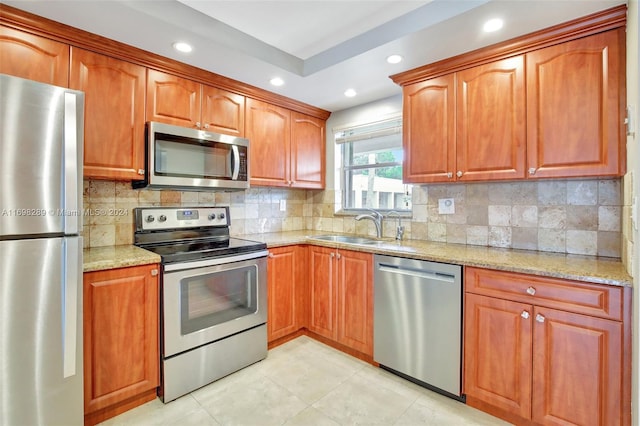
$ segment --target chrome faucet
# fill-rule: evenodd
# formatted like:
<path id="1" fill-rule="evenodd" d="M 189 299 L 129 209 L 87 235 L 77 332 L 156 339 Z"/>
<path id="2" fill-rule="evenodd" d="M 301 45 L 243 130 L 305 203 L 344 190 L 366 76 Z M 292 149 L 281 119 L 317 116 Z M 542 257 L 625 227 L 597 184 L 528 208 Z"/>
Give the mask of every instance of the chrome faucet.
<path id="1" fill-rule="evenodd" d="M 355 220 L 369 219 L 373 221 L 376 228 L 377 238 L 382 238 L 382 223 L 383 215 L 379 212 L 372 209 L 366 209 L 371 211 L 371 214 L 361 214 L 355 217 Z"/>
<path id="2" fill-rule="evenodd" d="M 396 215 L 397 217 L 397 221 L 398 219 L 396 230 L 396 235 L 395 239 L 399 241 L 403 240 L 404 231 L 405 229 L 401 222 L 401 215 L 396 211 L 390 211 L 387 216 Z"/>

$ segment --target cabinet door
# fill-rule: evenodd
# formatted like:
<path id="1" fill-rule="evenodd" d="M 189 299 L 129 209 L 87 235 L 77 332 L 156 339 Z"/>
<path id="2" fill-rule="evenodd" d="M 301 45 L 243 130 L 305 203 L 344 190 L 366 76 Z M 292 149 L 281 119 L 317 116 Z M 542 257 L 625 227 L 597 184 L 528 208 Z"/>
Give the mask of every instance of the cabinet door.
<path id="1" fill-rule="evenodd" d="M 65 44 L 5 27 L 0 25 L 0 73 L 7 74 L 31 80 L 63 87 L 67 87 L 69 74 L 69 46 Z"/>
<path id="2" fill-rule="evenodd" d="M 527 136 L 528 166 L 532 173 L 529 177 L 569 177 L 619 175 L 624 174 L 624 132 L 622 118 L 624 103 L 624 46 L 625 34 L 623 28 L 583 38 L 532 52 L 526 55 L 527 69 Z"/>
<path id="3" fill-rule="evenodd" d="M 147 99 L 146 120 L 187 127 L 200 127 L 201 105 L 201 85 L 193 81 L 157 71 L 149 69 L 147 79 Z"/>
<path id="4" fill-rule="evenodd" d="M 303 290 L 296 287 L 300 284 L 297 280 L 298 259 L 296 246 L 290 246 L 270 249 L 268 259 L 268 311 L 267 330 L 269 342 L 293 333 L 299 329 L 297 296 L 297 291 Z"/>
<path id="5" fill-rule="evenodd" d="M 337 255 L 338 266 L 337 313 L 338 320 L 337 325 L 338 334 L 337 341 L 365 354 L 373 356 L 373 261 L 372 254 L 340 250 Z"/>
<path id="6" fill-rule="evenodd" d="M 620 322 L 549 309 L 536 307 L 533 336 L 533 421 L 547 425 L 564 425 L 569 424 L 592 425 L 622 425 L 623 421 L 621 400 L 623 365 L 623 328 Z"/>
<path id="7" fill-rule="evenodd" d="M 299 188 L 315 188 L 319 189 L 324 188 L 325 182 L 325 121 L 296 112 L 291 112 L 291 175 L 292 187 Z"/>
<path id="8" fill-rule="evenodd" d="M 403 181 L 410 183 L 444 182 L 454 179 L 456 164 L 455 123 L 455 75 L 448 75 L 403 87 L 403 148 L 404 152 Z"/>
<path id="9" fill-rule="evenodd" d="M 336 319 L 337 321 L 335 306 L 336 302 L 335 269 L 335 251 L 331 249 L 319 247 L 309 247 L 309 268 L 310 274 L 309 293 L 310 301 L 309 324 L 308 329 L 313 332 L 333 340 L 337 340 Z"/>
<path id="10" fill-rule="evenodd" d="M 478 400 L 526 419 L 531 419 L 532 329 L 532 306 L 510 301 L 465 293 L 464 325 L 465 336 L 464 349 L 464 391 L 470 399 Z M 474 405 L 473 401 L 469 400 L 470 405 Z"/>
<path id="11" fill-rule="evenodd" d="M 270 104 L 249 98 L 246 102 L 246 122 L 245 135 L 250 141 L 250 167 L 251 185 L 266 186 L 284 186 L 289 187 L 291 182 L 290 173 L 290 111 Z"/>
<path id="12" fill-rule="evenodd" d="M 131 180 L 142 179 L 140 172 L 145 168 L 144 162 L 145 68 L 140 66 L 77 48 L 72 48 L 69 88 L 85 91 L 84 160 L 84 176 L 88 178 Z"/>
<path id="13" fill-rule="evenodd" d="M 525 108 L 525 80 L 523 55 L 471 68 L 457 73 L 457 95 L 456 110 L 457 133 L 456 138 L 457 150 L 457 176 L 459 180 L 491 180 L 525 178 L 525 149 L 526 145 Z"/>
<path id="14" fill-rule="evenodd" d="M 134 397 L 149 390 L 154 391 L 159 384 L 158 301 L 159 297 L 157 277 L 152 275 L 152 271 L 157 271 L 158 265 L 143 266 L 88 273 L 84 274 L 84 403 L 86 414 L 105 408 Z"/>
<path id="15" fill-rule="evenodd" d="M 210 86 L 202 86 L 202 115 L 201 119 L 203 128 L 209 131 L 243 137 L 245 124 L 245 97 L 241 95 L 230 92 Z"/>

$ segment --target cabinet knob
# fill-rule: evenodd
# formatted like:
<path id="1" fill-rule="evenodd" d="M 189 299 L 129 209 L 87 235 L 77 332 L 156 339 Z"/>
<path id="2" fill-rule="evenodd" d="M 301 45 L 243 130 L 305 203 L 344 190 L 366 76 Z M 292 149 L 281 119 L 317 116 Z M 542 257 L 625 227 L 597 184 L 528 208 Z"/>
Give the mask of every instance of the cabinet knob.
<path id="1" fill-rule="evenodd" d="M 533 287 L 531 286 L 527 288 L 526 293 L 530 295 L 535 295 L 536 293 L 536 289 Z"/>
<path id="2" fill-rule="evenodd" d="M 540 314 L 536 314 L 535 320 L 540 323 L 544 323 L 545 322 L 545 318 L 544 316 Z"/>
<path id="3" fill-rule="evenodd" d="M 201 128 L 201 124 L 199 121 L 195 123 L 195 127 L 200 128 Z"/>
<path id="4" fill-rule="evenodd" d="M 272 253 L 269 253 L 268 256 L 269 258 L 273 258 L 276 256 Z"/>
<path id="5" fill-rule="evenodd" d="M 159 272 L 158 269 L 153 269 L 150 271 L 151 275 L 152 276 L 157 276 Z"/>
<path id="6" fill-rule="evenodd" d="M 338 260 L 341 259 L 341 255 L 342 254 L 338 253 L 337 252 L 336 257 Z"/>
<path id="7" fill-rule="evenodd" d="M 143 169 L 138 169 L 137 172 L 138 175 L 143 175 L 145 174 L 145 170 Z"/>
<path id="8" fill-rule="evenodd" d="M 335 253 L 331 252 L 333 253 L 330 253 L 330 257 L 333 259 L 335 257 Z"/>
<path id="9" fill-rule="evenodd" d="M 531 175 L 535 175 L 536 171 L 536 168 L 529 168 L 528 173 Z"/>
<path id="10" fill-rule="evenodd" d="M 457 171 L 456 175 L 457 177 L 461 177 L 463 176 L 463 172 L 461 171 Z"/>
<path id="11" fill-rule="evenodd" d="M 204 128 L 207 129 L 211 126 L 207 123 L 207 124 L 204 125 Z"/>
<path id="12" fill-rule="evenodd" d="M 529 319 L 530 317 L 530 316 L 529 312 L 525 311 L 524 310 L 521 314 L 521 317 L 525 319 Z"/>
<path id="13" fill-rule="evenodd" d="M 451 172 L 447 172 L 447 178 L 451 179 L 453 177 L 453 173 Z"/>

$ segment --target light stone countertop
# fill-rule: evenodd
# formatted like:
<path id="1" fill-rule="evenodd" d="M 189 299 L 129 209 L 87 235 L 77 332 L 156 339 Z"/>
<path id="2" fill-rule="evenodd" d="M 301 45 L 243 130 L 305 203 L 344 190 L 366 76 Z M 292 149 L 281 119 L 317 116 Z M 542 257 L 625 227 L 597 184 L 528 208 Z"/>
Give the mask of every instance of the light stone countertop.
<path id="1" fill-rule="evenodd" d="M 112 246 L 88 248 L 83 250 L 83 271 L 87 272 L 104 270 L 143 265 L 156 263 L 160 263 L 161 259 L 159 255 L 132 245 L 120 245 L 118 246 Z"/>
<path id="2" fill-rule="evenodd" d="M 389 244 L 373 245 L 360 245 L 318 240 L 311 238 L 318 235 L 350 235 L 341 233 L 312 231 L 307 230 L 247 235 L 238 235 L 238 238 L 250 239 L 266 243 L 269 248 L 297 244 L 313 244 L 313 245 L 411 258 L 522 273 L 601 284 L 631 287 L 633 280 L 627 273 L 623 264 L 619 259 L 546 252 L 495 248 L 482 246 L 430 242 L 419 240 L 406 240 L 399 242 L 389 239 L 385 239 Z"/>
<path id="3" fill-rule="evenodd" d="M 266 243 L 269 248 L 298 244 L 311 244 L 319 246 L 403 257 L 522 273 L 594 283 L 628 287 L 632 286 L 633 280 L 627 273 L 623 264 L 618 259 L 544 252 L 494 248 L 481 246 L 428 242 L 420 240 L 405 240 L 400 242 L 390 239 L 384 239 L 385 243 L 377 245 L 366 245 L 316 240 L 312 236 L 325 235 L 351 235 L 331 232 L 303 230 L 260 234 L 234 235 L 237 237 Z M 84 250 L 84 268 L 85 272 L 156 263 L 162 261 L 159 255 L 131 245 L 89 248 Z"/>

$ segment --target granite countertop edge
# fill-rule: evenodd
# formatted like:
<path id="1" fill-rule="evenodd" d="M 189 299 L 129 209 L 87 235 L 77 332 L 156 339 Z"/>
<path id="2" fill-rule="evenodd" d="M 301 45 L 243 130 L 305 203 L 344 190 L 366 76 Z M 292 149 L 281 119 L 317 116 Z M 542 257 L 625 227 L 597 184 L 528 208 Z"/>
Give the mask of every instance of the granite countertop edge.
<path id="1" fill-rule="evenodd" d="M 258 234 L 233 235 L 234 237 L 263 242 L 270 248 L 301 244 L 305 244 L 363 252 L 484 268 L 592 283 L 626 287 L 632 287 L 633 281 L 619 259 L 580 255 L 497 248 L 459 244 L 430 242 L 421 240 L 405 240 L 401 242 L 386 238 L 378 245 L 365 245 L 318 240 L 312 237 L 320 235 L 354 235 L 345 233 L 314 231 L 288 231 Z M 162 259 L 156 254 L 132 245 L 97 247 L 84 249 L 83 272 L 88 272 L 157 263 Z"/>

